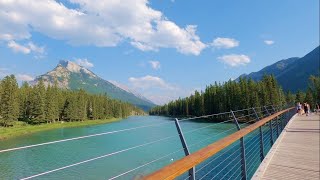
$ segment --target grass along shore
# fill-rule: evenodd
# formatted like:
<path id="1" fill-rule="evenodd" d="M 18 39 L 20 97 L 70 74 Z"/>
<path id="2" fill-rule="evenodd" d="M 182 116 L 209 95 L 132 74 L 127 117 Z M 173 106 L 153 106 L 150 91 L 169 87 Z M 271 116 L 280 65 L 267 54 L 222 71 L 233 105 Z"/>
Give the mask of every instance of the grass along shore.
<path id="1" fill-rule="evenodd" d="M 36 125 L 22 124 L 17 124 L 16 126 L 3 128 L 5 127 L 0 127 L 0 140 L 6 139 L 14 137 L 20 136 L 37 132 L 55 129 L 61 128 L 74 127 L 80 127 L 94 125 L 109 123 L 113 122 L 118 121 L 121 119 L 119 118 L 109 118 L 111 119 L 97 120 L 89 120 L 73 122 L 57 122 L 53 123 Z"/>

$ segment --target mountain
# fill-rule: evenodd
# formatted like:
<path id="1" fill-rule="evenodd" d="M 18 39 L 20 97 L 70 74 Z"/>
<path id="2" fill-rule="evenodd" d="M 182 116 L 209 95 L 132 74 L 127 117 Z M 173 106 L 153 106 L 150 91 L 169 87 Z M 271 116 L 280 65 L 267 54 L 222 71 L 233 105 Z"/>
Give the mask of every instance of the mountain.
<path id="1" fill-rule="evenodd" d="M 253 72 L 249 74 L 244 74 L 239 76 L 236 80 L 242 77 L 250 78 L 256 81 L 261 80 L 264 74 L 269 74 L 267 75 L 273 74 L 276 78 L 278 82 L 282 87 L 286 91 L 290 90 L 292 92 L 296 92 L 299 90 L 305 91 L 307 88 L 310 75 L 320 75 L 320 71 L 319 58 L 320 54 L 319 52 L 320 46 L 319 46 L 313 50 L 303 57 L 301 58 L 294 57 L 292 58 L 281 60 L 271 65 L 264 68 L 257 72 Z"/>
<path id="2" fill-rule="evenodd" d="M 109 97 L 123 101 L 128 102 L 137 106 L 146 111 L 155 106 L 155 104 L 149 100 L 142 96 L 129 90 L 128 88 L 124 88 L 120 85 L 114 82 L 114 83 L 103 79 L 98 76 L 88 69 L 70 61 L 63 61 L 65 60 L 59 62 L 59 63 L 53 70 L 48 72 L 45 74 L 39 76 L 31 83 L 34 84 L 38 82 L 41 78 L 45 84 L 53 84 L 56 80 L 59 87 L 62 88 L 73 90 L 83 89 L 90 93 L 97 94 L 104 94 L 106 93 Z"/>

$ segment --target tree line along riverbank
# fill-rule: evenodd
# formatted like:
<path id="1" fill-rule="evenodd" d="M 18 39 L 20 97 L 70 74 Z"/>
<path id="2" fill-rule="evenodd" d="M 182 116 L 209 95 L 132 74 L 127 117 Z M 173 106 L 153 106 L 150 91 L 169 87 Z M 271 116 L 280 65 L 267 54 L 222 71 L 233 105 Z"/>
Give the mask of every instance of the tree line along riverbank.
<path id="1" fill-rule="evenodd" d="M 295 102 L 307 102 L 314 107 L 317 103 L 320 104 L 320 77 L 311 76 L 309 86 L 306 92 L 299 91 L 294 94 L 290 92 L 284 92 L 281 87 L 277 82 L 274 76 L 270 75 L 265 75 L 262 80 L 257 82 L 250 79 L 241 78 L 237 81 L 232 80 L 222 83 L 215 83 L 206 87 L 205 91 L 195 91 L 193 95 L 185 98 L 172 101 L 162 106 L 158 106 L 150 110 L 149 114 L 154 115 L 160 115 L 177 117 L 178 116 L 182 117 L 197 116 L 212 114 L 215 114 L 232 110 L 245 109 L 251 107 L 260 107 L 266 105 L 288 105 L 294 106 Z"/>
<path id="2" fill-rule="evenodd" d="M 0 120 L 1 134 L 7 127 L 18 126 L 22 129 L 27 127 L 31 129 L 30 125 L 34 125 L 47 124 L 45 126 L 67 126 L 60 122 L 74 122 L 86 124 L 90 124 L 94 122 L 93 120 L 109 121 L 111 119 L 118 119 L 125 118 L 131 115 L 145 115 L 144 111 L 128 103 L 117 100 L 111 99 L 106 95 L 99 95 L 89 94 L 83 90 L 73 91 L 58 88 L 57 84 L 53 85 L 45 85 L 43 81 L 39 81 L 36 85 L 31 86 L 27 83 L 23 83 L 21 87 L 19 87 L 15 76 L 11 75 L 3 78 L 0 82 Z M 71 125 L 71 123 L 65 123 Z"/>

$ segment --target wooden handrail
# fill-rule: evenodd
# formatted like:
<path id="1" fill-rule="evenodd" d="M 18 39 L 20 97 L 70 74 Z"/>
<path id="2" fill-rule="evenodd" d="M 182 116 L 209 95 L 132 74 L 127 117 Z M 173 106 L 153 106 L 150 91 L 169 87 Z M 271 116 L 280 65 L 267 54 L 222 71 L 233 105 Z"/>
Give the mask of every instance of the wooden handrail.
<path id="1" fill-rule="evenodd" d="M 181 175 L 193 167 L 199 164 L 217 153 L 241 138 L 268 122 L 280 115 L 293 109 L 295 107 L 292 107 L 278 112 L 265 118 L 238 131 L 209 145 L 208 146 L 197 151 L 169 165 L 164 167 L 161 169 L 142 178 L 144 180 L 171 180 Z"/>

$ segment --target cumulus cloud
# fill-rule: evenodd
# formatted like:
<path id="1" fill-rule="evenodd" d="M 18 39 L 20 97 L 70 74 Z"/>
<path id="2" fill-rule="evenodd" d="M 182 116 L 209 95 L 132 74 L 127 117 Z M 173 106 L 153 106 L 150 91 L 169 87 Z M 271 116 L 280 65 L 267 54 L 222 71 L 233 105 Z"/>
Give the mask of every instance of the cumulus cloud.
<path id="1" fill-rule="evenodd" d="M 79 65 L 87 68 L 91 68 L 94 67 L 94 64 L 89 61 L 89 60 L 85 58 L 86 59 L 76 59 L 75 62 Z"/>
<path id="2" fill-rule="evenodd" d="M 24 54 L 28 54 L 32 51 L 27 47 L 19 44 L 14 41 L 9 41 L 11 42 L 7 42 L 9 43 L 7 44 L 9 48 L 13 50 L 15 52 L 19 52 Z"/>
<path id="3" fill-rule="evenodd" d="M 18 43 L 13 40 L 10 40 L 7 44 L 7 46 L 15 52 L 19 53 L 28 54 L 33 53 L 39 55 L 43 55 L 44 53 L 44 47 L 41 47 L 36 45 L 32 42 L 28 42 L 27 44 L 23 45 Z"/>
<path id="4" fill-rule="evenodd" d="M 191 94 L 191 90 L 187 88 L 182 88 L 174 84 L 169 83 L 159 77 L 148 75 L 141 77 L 131 77 L 127 80 L 129 81 L 128 87 L 136 92 L 138 92 L 148 99 L 149 99 L 153 102 L 160 105 L 167 103 L 172 100 L 177 99 L 180 97 L 185 97 L 190 95 Z"/>
<path id="5" fill-rule="evenodd" d="M 31 81 L 35 79 L 31 76 L 26 74 L 17 74 L 16 77 L 18 81 Z"/>
<path id="6" fill-rule="evenodd" d="M 230 66 L 234 67 L 242 65 L 246 65 L 246 64 L 250 63 L 250 57 L 246 55 L 240 54 L 242 55 L 236 54 L 229 54 L 231 55 L 226 55 L 218 57 L 218 59 L 225 63 L 226 64 Z"/>
<path id="7" fill-rule="evenodd" d="M 264 43 L 268 45 L 270 45 L 274 44 L 274 41 L 272 40 L 265 40 Z"/>
<path id="8" fill-rule="evenodd" d="M 138 89 L 149 89 L 153 88 L 162 89 L 167 89 L 171 90 L 175 89 L 175 87 L 166 82 L 162 79 L 159 77 L 147 75 L 146 76 L 140 77 L 139 78 L 131 77 L 129 78 L 129 82 L 133 88 Z"/>
<path id="9" fill-rule="evenodd" d="M 159 61 L 149 61 L 149 63 L 153 69 L 158 70 L 156 69 L 160 69 L 161 66 Z"/>
<path id="10" fill-rule="evenodd" d="M 239 41 L 236 40 L 231 38 L 223 38 L 219 37 L 215 39 L 214 39 L 212 43 L 211 42 L 211 46 L 215 47 L 216 48 L 221 49 L 219 48 L 228 49 L 233 48 L 239 46 Z"/>
<path id="11" fill-rule="evenodd" d="M 117 1 L 97 0 L 69 0 L 70 3 L 74 4 L 77 8 L 68 7 L 62 3 L 54 0 L 41 1 L 35 0 L 24 1 L 12 0 L 10 1 L 0 0 L 0 27 L 0 39 L 8 41 L 11 40 L 24 40 L 32 38 L 31 32 L 39 32 L 54 39 L 63 40 L 70 44 L 77 45 L 92 45 L 100 47 L 107 47 L 116 46 L 123 41 L 127 41 L 133 46 L 144 51 L 156 51 L 162 48 L 174 48 L 179 52 L 185 54 L 199 55 L 206 46 L 200 39 L 196 32 L 196 26 L 192 25 L 187 25 L 184 27 L 180 27 L 176 24 L 168 19 L 163 13 L 150 7 L 148 0 L 138 0 L 134 1 L 130 0 Z"/>

